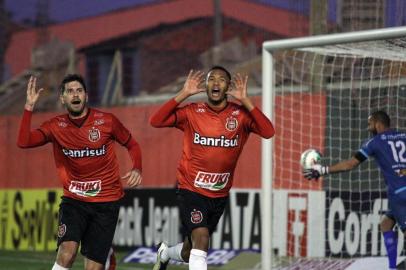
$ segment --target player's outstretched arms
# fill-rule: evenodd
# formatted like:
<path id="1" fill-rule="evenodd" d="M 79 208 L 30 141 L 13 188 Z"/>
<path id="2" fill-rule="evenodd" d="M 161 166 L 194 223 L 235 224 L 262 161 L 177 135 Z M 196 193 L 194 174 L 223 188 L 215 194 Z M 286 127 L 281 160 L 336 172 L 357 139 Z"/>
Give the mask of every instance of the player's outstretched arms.
<path id="1" fill-rule="evenodd" d="M 330 166 L 324 166 L 320 164 L 316 164 L 312 165 L 312 167 L 308 169 L 304 169 L 303 172 L 304 177 L 309 180 L 314 179 L 318 180 L 317 179 L 321 176 L 333 173 L 337 173 L 351 170 L 358 166 L 361 163 L 357 158 L 353 157 L 352 158 L 340 162 Z"/>
<path id="2" fill-rule="evenodd" d="M 129 187 L 135 187 L 141 184 L 142 180 L 142 176 L 140 171 L 136 169 L 130 170 L 127 174 L 122 177 L 122 179 L 127 179 L 127 183 Z"/>

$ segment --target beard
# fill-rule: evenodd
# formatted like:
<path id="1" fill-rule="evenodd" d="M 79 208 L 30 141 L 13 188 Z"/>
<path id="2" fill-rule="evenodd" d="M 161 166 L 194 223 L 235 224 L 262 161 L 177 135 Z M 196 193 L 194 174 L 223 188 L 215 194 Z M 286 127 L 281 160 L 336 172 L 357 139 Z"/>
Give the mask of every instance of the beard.
<path id="1" fill-rule="evenodd" d="M 82 114 L 86 108 L 86 103 L 83 103 L 81 107 L 82 108 L 77 109 L 74 109 L 70 104 L 65 106 L 69 114 L 74 117 L 78 117 L 78 116 L 82 115 Z"/>
<path id="2" fill-rule="evenodd" d="M 215 106 L 219 105 L 223 102 L 225 101 L 223 100 L 227 100 L 227 94 L 224 94 L 224 96 L 222 98 L 214 100 L 214 98 L 213 100 L 209 94 L 208 92 L 207 94 L 208 98 L 208 102 L 213 105 Z"/>
<path id="3" fill-rule="evenodd" d="M 214 100 L 210 98 L 208 98 L 209 103 L 216 106 L 221 104 L 225 99 L 225 98 L 217 100 Z"/>

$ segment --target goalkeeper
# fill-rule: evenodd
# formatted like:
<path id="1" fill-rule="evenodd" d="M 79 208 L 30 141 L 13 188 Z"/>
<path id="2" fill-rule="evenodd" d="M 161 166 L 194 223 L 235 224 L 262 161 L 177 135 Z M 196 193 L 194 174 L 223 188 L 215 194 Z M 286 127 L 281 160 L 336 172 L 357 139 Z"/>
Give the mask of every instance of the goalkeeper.
<path id="1" fill-rule="evenodd" d="M 403 233 L 406 229 L 406 152 L 406 133 L 401 132 L 390 128 L 390 119 L 386 112 L 382 111 L 376 111 L 369 116 L 368 121 L 368 131 L 372 133 L 373 137 L 365 142 L 359 150 L 355 153 L 353 157 L 330 166 L 323 166 L 319 164 L 315 164 L 309 169 L 302 171 L 306 179 L 317 179 L 321 176 L 351 170 L 370 157 L 373 156 L 383 174 L 387 187 L 388 205 L 389 210 L 385 214 L 381 220 L 380 227 L 383 234 L 389 262 L 389 269 L 396 269 L 397 249 L 397 232 L 393 230 L 396 220 Z"/>

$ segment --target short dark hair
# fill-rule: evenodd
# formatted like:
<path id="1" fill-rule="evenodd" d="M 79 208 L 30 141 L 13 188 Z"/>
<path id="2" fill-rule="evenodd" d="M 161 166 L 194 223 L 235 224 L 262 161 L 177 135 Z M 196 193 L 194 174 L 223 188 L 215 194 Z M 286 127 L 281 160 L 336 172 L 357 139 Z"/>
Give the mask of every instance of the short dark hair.
<path id="1" fill-rule="evenodd" d="M 388 114 L 384 111 L 383 110 L 379 110 L 374 112 L 370 115 L 371 118 L 377 122 L 383 123 L 382 124 L 386 127 L 390 127 L 390 118 Z"/>
<path id="2" fill-rule="evenodd" d="M 87 91 L 86 85 L 84 79 L 81 75 L 77 74 L 67 74 L 63 79 L 60 85 L 60 90 L 62 95 L 65 89 L 65 84 L 70 82 L 77 81 L 82 85 L 86 93 Z"/>
<path id="3" fill-rule="evenodd" d="M 229 80 L 231 80 L 231 74 L 227 69 L 222 66 L 218 65 L 214 65 L 216 66 L 212 66 L 209 70 L 208 73 L 209 73 L 214 70 L 221 70 L 225 72 Z"/>

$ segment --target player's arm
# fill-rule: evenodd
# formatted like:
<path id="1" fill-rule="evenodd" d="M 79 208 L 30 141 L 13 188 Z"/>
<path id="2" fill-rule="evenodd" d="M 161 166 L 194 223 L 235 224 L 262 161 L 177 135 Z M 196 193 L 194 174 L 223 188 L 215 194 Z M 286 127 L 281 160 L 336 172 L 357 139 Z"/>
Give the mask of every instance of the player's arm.
<path id="1" fill-rule="evenodd" d="M 349 171 L 355 168 L 367 158 L 361 151 L 357 151 L 352 158 L 338 162 L 338 163 L 328 166 L 324 166 L 320 164 L 316 164 L 314 165 L 309 169 L 307 169 L 303 170 L 304 177 L 308 179 L 317 179 L 321 176 L 329 174 L 337 173 L 347 171 Z"/>
<path id="2" fill-rule="evenodd" d="M 243 106 L 249 111 L 254 121 L 253 126 L 251 127 L 253 131 L 262 137 L 268 139 L 272 137 L 275 133 L 275 131 L 272 123 L 252 102 L 247 93 L 247 88 L 248 76 L 241 76 L 238 72 L 230 85 L 230 90 L 226 93 L 232 96 L 236 99 L 240 101 Z"/>
<path id="3" fill-rule="evenodd" d="M 169 127 L 174 125 L 176 121 L 176 115 L 175 111 L 177 107 L 180 104 L 173 98 L 168 101 L 162 106 L 151 116 L 150 120 L 150 124 L 154 127 L 158 128 L 163 127 Z"/>
<path id="4" fill-rule="evenodd" d="M 132 170 L 122 177 L 122 179 L 127 179 L 127 183 L 129 187 L 134 187 L 140 185 L 142 181 L 142 165 L 141 150 L 139 145 L 131 136 L 128 141 L 124 146 L 126 147 L 130 157 L 131 157 L 133 164 Z"/>
<path id="5" fill-rule="evenodd" d="M 256 107 L 254 107 L 250 112 L 251 115 L 254 121 L 252 128 L 253 131 L 262 137 L 268 139 L 274 136 L 275 132 L 275 130 L 271 121 Z"/>
<path id="6" fill-rule="evenodd" d="M 40 94 L 43 90 L 42 88 L 38 90 L 36 88 L 36 84 L 37 80 L 35 77 L 31 76 L 28 83 L 27 88 L 27 95 L 26 99 L 25 108 L 21 121 L 17 141 L 17 145 L 22 148 L 27 148 L 39 146 L 45 144 L 47 141 L 45 134 L 39 130 L 31 130 L 31 124 L 32 112 Z"/>
<path id="7" fill-rule="evenodd" d="M 142 174 L 141 176 L 142 168 L 142 158 L 140 146 L 132 136 L 128 129 L 112 114 L 112 133 L 116 141 L 126 148 L 133 163 L 132 169 L 121 178 L 126 179 L 129 187 L 134 187 L 139 185 L 142 181 Z"/>
<path id="8" fill-rule="evenodd" d="M 205 89 L 201 87 L 202 80 L 204 76 L 204 73 L 200 71 L 195 71 L 191 70 L 181 91 L 172 99 L 167 102 L 156 112 L 151 116 L 150 120 L 150 124 L 154 127 L 169 127 L 174 125 L 176 121 L 176 116 L 175 112 L 178 105 L 189 97 L 196 94 L 204 91 Z"/>
<path id="9" fill-rule="evenodd" d="M 328 167 L 328 172 L 331 173 L 337 173 L 351 170 L 358 166 L 361 162 L 361 161 L 354 156 L 352 158 L 345 160 L 342 161 Z"/>

